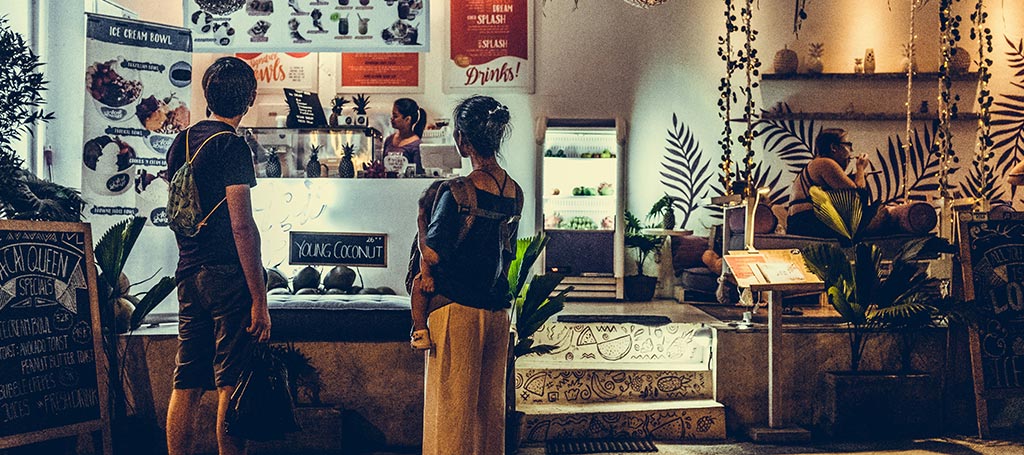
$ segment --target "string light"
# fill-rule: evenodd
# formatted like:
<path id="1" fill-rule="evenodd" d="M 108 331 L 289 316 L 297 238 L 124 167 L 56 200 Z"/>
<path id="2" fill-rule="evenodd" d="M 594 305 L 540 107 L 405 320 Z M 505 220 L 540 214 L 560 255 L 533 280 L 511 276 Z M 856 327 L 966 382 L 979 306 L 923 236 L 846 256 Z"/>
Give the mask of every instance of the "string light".
<path id="1" fill-rule="evenodd" d="M 732 104 L 736 99 L 736 95 L 732 87 L 732 77 L 738 65 L 733 57 L 734 53 L 731 36 L 737 29 L 735 11 L 733 0 L 725 0 L 725 6 L 726 30 L 724 36 L 719 37 L 718 54 L 726 64 L 726 75 L 720 79 L 720 98 L 718 102 L 721 111 L 720 116 L 724 124 L 722 137 L 718 142 L 722 150 L 722 161 L 719 168 L 723 171 L 718 180 L 723 186 L 725 195 L 733 195 L 732 184 L 733 175 L 732 168 L 733 163 L 731 153 L 732 143 L 731 110 Z"/>
<path id="2" fill-rule="evenodd" d="M 960 39 L 959 28 L 961 17 L 953 14 L 951 8 L 953 3 L 960 0 L 942 0 L 939 6 L 940 45 L 941 61 L 939 69 L 937 105 L 938 109 L 938 125 L 935 136 L 934 150 L 939 161 L 939 193 L 943 203 L 942 212 L 945 216 L 944 221 L 949 228 L 944 232 L 952 232 L 956 222 L 955 215 L 951 209 L 952 203 L 952 195 L 949 189 L 949 176 L 952 167 L 951 162 L 955 163 L 957 159 L 953 150 L 951 120 L 957 113 L 957 104 L 960 96 L 951 94 L 951 62 L 953 55 L 956 51 L 955 44 Z"/>
<path id="3" fill-rule="evenodd" d="M 915 23 L 916 9 L 926 0 L 911 0 L 910 11 L 910 26 L 908 50 L 907 81 L 907 93 L 905 105 L 906 113 L 906 126 L 904 148 L 904 156 L 908 158 L 904 159 L 902 177 L 900 184 L 903 201 L 909 201 L 909 189 L 910 161 L 909 157 L 913 147 L 914 138 L 912 132 L 912 98 L 914 67 L 913 63 L 915 50 L 915 44 L 917 36 L 915 30 Z"/>
<path id="4" fill-rule="evenodd" d="M 984 6 L 984 0 L 977 0 L 972 15 L 971 39 L 978 38 L 978 49 L 979 79 L 977 95 L 980 117 L 974 161 L 975 168 L 979 170 L 979 175 L 984 183 L 993 179 L 992 168 L 989 163 L 994 154 L 990 149 L 993 143 L 990 134 L 990 127 L 991 119 L 990 110 L 993 98 L 989 90 L 989 82 L 991 75 L 989 71 L 992 61 L 987 55 L 993 51 L 991 30 L 986 26 L 987 16 Z M 985 202 L 979 198 L 975 205 L 975 210 L 982 210 Z"/>

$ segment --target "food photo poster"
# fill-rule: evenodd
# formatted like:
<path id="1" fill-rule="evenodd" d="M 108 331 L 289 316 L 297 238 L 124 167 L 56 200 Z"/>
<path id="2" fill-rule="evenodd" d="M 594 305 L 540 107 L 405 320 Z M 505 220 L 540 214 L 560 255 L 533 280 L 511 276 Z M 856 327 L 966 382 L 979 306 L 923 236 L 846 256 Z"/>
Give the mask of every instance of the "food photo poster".
<path id="1" fill-rule="evenodd" d="M 86 220 L 104 225 L 135 215 L 147 217 L 152 225 L 167 226 L 166 207 L 169 177 L 166 173 L 166 154 L 176 135 L 190 126 L 191 66 L 192 41 L 189 30 L 130 20 L 90 14 L 87 19 L 84 132 L 82 179 L 82 196 L 89 204 L 86 209 Z"/>
<path id="2" fill-rule="evenodd" d="M 195 51 L 218 53 L 244 52 L 429 52 L 429 0 L 287 0 L 184 0 L 184 24 L 193 31 Z"/>

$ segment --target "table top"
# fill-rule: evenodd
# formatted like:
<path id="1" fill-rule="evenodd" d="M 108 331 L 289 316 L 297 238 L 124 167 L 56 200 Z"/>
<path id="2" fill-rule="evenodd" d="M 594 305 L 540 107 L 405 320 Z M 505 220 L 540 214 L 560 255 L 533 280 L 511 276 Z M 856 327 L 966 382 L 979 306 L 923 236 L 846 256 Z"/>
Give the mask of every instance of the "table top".
<path id="1" fill-rule="evenodd" d="M 648 235 L 653 235 L 658 236 L 662 235 L 667 236 L 688 236 L 693 235 L 693 230 L 671 230 L 656 228 L 646 228 L 641 230 L 641 234 Z"/>

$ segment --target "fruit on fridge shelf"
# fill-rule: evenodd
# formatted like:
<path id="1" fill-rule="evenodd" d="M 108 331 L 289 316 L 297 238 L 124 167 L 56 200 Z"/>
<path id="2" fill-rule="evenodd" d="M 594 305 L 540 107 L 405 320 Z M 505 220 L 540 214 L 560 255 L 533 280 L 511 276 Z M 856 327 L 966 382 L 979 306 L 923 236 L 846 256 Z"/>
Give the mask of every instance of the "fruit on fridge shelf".
<path id="1" fill-rule="evenodd" d="M 558 149 L 555 155 L 557 157 L 566 157 L 566 153 L 564 149 Z"/>
<path id="2" fill-rule="evenodd" d="M 557 212 L 552 215 L 544 217 L 544 222 L 545 228 L 557 228 L 561 227 L 563 219 L 561 215 Z"/>
<path id="3" fill-rule="evenodd" d="M 559 195 L 560 193 L 560 189 L 556 188 L 554 188 L 552 194 L 555 195 Z"/>
<path id="4" fill-rule="evenodd" d="M 604 229 L 614 229 L 614 220 L 611 216 L 607 216 L 601 220 L 601 228 Z"/>
<path id="5" fill-rule="evenodd" d="M 563 221 L 558 227 L 564 229 L 583 230 L 593 230 L 598 229 L 598 226 L 592 218 L 585 216 L 574 216 L 567 222 Z"/>
<path id="6" fill-rule="evenodd" d="M 595 196 L 599 194 L 597 188 L 579 186 L 581 187 L 575 187 L 572 192 L 573 196 Z"/>
<path id="7" fill-rule="evenodd" d="M 579 156 L 582 158 L 591 158 L 592 156 L 592 154 L 590 153 L 583 153 Z"/>
<path id="8" fill-rule="evenodd" d="M 612 158 L 613 156 L 609 149 L 605 149 L 601 152 L 600 157 L 603 158 Z"/>
<path id="9" fill-rule="evenodd" d="M 610 195 L 614 194 L 614 189 L 611 183 L 603 182 L 597 187 L 597 194 L 603 196 Z"/>

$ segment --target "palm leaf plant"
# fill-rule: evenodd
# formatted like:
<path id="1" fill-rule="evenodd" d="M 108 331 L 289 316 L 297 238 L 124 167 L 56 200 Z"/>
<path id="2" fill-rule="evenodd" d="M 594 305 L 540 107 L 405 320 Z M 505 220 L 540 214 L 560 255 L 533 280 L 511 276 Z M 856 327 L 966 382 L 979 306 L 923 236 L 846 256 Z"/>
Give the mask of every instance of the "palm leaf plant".
<path id="1" fill-rule="evenodd" d="M 515 334 L 513 359 L 532 353 L 549 353 L 555 346 L 549 345 L 534 345 L 533 335 L 549 318 L 563 309 L 565 300 L 568 294 L 572 290 L 571 286 L 553 295 L 555 289 L 565 276 L 555 273 L 530 276 L 533 266 L 550 239 L 541 231 L 535 236 L 518 240 L 516 257 L 511 264 L 508 275 L 510 296 L 513 300 L 513 318 L 515 325 Z"/>
<path id="2" fill-rule="evenodd" d="M 853 244 L 846 249 L 833 244 L 817 244 L 803 248 L 802 253 L 808 269 L 823 281 L 829 302 L 847 324 L 850 348 L 850 370 L 858 371 L 864 351 L 865 339 L 871 329 L 886 327 L 897 330 L 905 341 L 901 350 L 902 369 L 909 368 L 910 343 L 909 338 L 914 330 L 930 324 L 937 312 L 938 280 L 928 276 L 922 261 L 942 253 L 953 253 L 953 247 L 943 239 L 935 237 L 923 237 L 905 243 L 897 252 L 886 275 L 881 252 L 877 245 L 859 240 L 861 221 L 864 217 L 864 195 L 854 190 L 825 190 L 812 186 L 811 195 L 816 217 Z"/>
<path id="3" fill-rule="evenodd" d="M 679 227 L 687 226 L 691 216 L 701 206 L 700 201 L 705 200 L 709 195 L 712 172 L 710 168 L 711 160 L 702 159 L 703 153 L 697 140 L 687 126 L 677 118 L 674 112 L 672 118 L 673 126 L 668 131 L 666 154 L 663 158 L 661 176 L 661 183 L 670 190 L 679 195 L 673 198 L 675 207 L 679 209 L 682 216 Z"/>
<path id="4" fill-rule="evenodd" d="M 657 223 L 644 227 L 636 216 L 627 210 L 625 213 L 626 222 L 625 233 L 625 247 L 628 249 L 635 249 L 637 257 L 637 275 L 644 275 L 644 266 L 645 262 L 650 255 L 654 252 L 656 262 L 659 249 L 663 241 L 663 237 L 659 236 L 649 235 L 642 234 L 642 229 L 649 228 L 658 227 Z"/>

